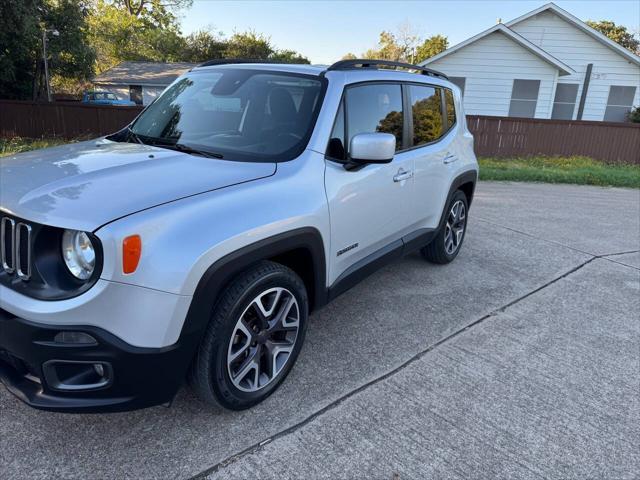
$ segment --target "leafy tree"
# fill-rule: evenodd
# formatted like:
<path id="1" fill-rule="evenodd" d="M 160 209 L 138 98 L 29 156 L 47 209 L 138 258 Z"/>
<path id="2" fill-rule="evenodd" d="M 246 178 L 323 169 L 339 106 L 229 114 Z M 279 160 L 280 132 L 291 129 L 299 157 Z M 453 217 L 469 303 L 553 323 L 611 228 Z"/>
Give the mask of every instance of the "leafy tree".
<path id="1" fill-rule="evenodd" d="M 384 31 L 380 33 L 377 49 L 369 49 L 363 54 L 363 58 L 388 60 L 395 61 L 407 61 L 407 56 L 410 52 L 407 49 L 406 45 L 401 45 L 394 34 L 393 32 Z"/>
<path id="2" fill-rule="evenodd" d="M 239 58 L 271 60 L 287 63 L 310 63 L 308 59 L 295 51 L 286 49 L 282 50 L 275 49 L 268 38 L 253 31 L 241 33 L 235 33 L 230 39 L 226 40 L 221 32 L 216 33 L 206 30 L 202 30 L 193 33 L 184 39 L 184 46 L 180 56 L 183 61 L 202 62 L 210 59 Z"/>
<path id="3" fill-rule="evenodd" d="M 58 92 L 75 92 L 93 75 L 93 66 L 95 59 L 95 50 L 89 45 L 86 27 L 87 6 L 81 2 L 70 0 L 58 0 L 47 4 L 43 12 L 43 22 L 49 28 L 55 28 L 60 35 L 54 36 L 49 36 L 48 51 L 50 58 L 49 67 L 51 78 L 51 87 Z M 40 82 L 44 86 L 44 79 Z"/>
<path id="4" fill-rule="evenodd" d="M 414 61 L 418 63 L 438 54 L 447 49 L 449 45 L 448 39 L 446 36 L 438 34 L 439 35 L 434 35 L 426 39 L 422 44 L 417 47 Z"/>
<path id="5" fill-rule="evenodd" d="M 586 23 L 591 27 L 598 31 L 625 48 L 638 55 L 640 55 L 640 41 L 639 36 L 628 31 L 626 27 L 622 25 L 616 25 L 614 22 L 606 20 L 598 21 L 594 21 L 588 20 Z"/>
<path id="6" fill-rule="evenodd" d="M 33 14 L 42 3 L 38 0 L 3 0 L 0 4 L 0 97 L 13 99 L 28 98 L 31 94 L 35 71 L 39 33 L 38 17 Z"/>
<path id="7" fill-rule="evenodd" d="M 225 57 L 227 45 L 221 33 L 217 34 L 207 30 L 201 30 L 193 33 L 186 37 L 184 46 L 180 57 L 184 61 L 197 63 L 212 59 L 220 59 Z"/>
<path id="8" fill-rule="evenodd" d="M 227 45 L 225 56 L 227 58 L 267 59 L 273 52 L 269 39 L 265 36 L 252 31 L 248 31 L 241 33 L 234 33 L 230 38 Z"/>
<path id="9" fill-rule="evenodd" d="M 154 61 L 185 61 L 198 62 L 210 59 L 239 57 L 244 58 L 271 59 L 284 62 L 309 63 L 309 60 L 294 50 L 279 50 L 272 45 L 268 37 L 252 31 L 234 34 L 228 39 L 221 33 L 203 30 L 185 37 L 181 34 L 176 16 L 179 9 L 192 5 L 192 0 L 1 0 L 0 5 L 0 97 L 24 99 L 37 96 L 42 97 L 46 94 L 42 58 L 42 33 L 44 29 L 58 29 L 59 36 L 49 35 L 48 55 L 52 88 L 57 92 L 79 92 L 86 84 L 93 73 L 99 73 L 125 60 Z"/>
<path id="10" fill-rule="evenodd" d="M 448 47 L 448 40 L 446 36 L 440 35 L 434 35 L 423 41 L 408 22 L 404 22 L 398 26 L 395 32 L 385 31 L 381 32 L 379 38 L 377 48 L 370 49 L 362 54 L 362 58 L 371 59 L 377 59 L 415 63 L 426 59 L 440 52 Z M 347 54 L 351 56 L 354 54 Z"/>
<path id="11" fill-rule="evenodd" d="M 161 26 L 151 21 L 143 15 L 138 16 L 130 13 L 129 8 L 124 8 L 116 2 L 104 0 L 95 0 L 92 11 L 87 20 L 90 40 L 97 52 L 96 71 L 101 72 L 125 60 L 142 61 L 180 61 L 180 53 L 184 50 L 185 40 L 181 35 L 175 18 L 169 23 L 165 23 Z"/>
<path id="12" fill-rule="evenodd" d="M 4 0 L 0 5 L 0 74 L 0 97 L 24 99 L 31 97 L 45 97 L 45 85 L 42 55 L 42 33 L 45 28 L 58 30 L 59 36 L 49 35 L 48 48 L 49 69 L 52 85 L 61 87 L 75 84 L 90 78 L 94 57 L 94 50 L 88 45 L 85 24 L 87 7 L 84 3 L 72 0 Z"/>
<path id="13" fill-rule="evenodd" d="M 171 27 L 175 25 L 176 21 L 175 12 L 181 9 L 190 7 L 194 0 L 109 0 L 109 2 L 119 9 L 125 11 L 130 15 L 161 28 Z"/>
<path id="14" fill-rule="evenodd" d="M 412 107 L 414 122 L 414 141 L 416 144 L 435 140 L 442 134 L 442 116 L 440 113 L 440 105 L 441 99 L 439 93 L 418 101 Z"/>
<path id="15" fill-rule="evenodd" d="M 241 33 L 234 33 L 227 42 L 227 46 L 224 54 L 224 58 L 238 58 L 264 60 L 272 60 L 287 63 L 310 63 L 307 58 L 292 50 L 277 50 L 271 43 L 269 38 L 254 31 L 248 31 Z"/>
<path id="16" fill-rule="evenodd" d="M 402 112 L 395 111 L 391 111 L 384 117 L 386 118 L 381 119 L 376 127 L 376 132 L 381 132 L 393 134 L 396 138 L 397 145 L 402 145 L 403 125 L 403 116 Z"/>
<path id="17" fill-rule="evenodd" d="M 270 55 L 269 59 L 272 60 L 284 63 L 306 64 L 310 64 L 310 61 L 299 53 L 293 50 L 283 49 L 285 50 L 276 50 Z"/>

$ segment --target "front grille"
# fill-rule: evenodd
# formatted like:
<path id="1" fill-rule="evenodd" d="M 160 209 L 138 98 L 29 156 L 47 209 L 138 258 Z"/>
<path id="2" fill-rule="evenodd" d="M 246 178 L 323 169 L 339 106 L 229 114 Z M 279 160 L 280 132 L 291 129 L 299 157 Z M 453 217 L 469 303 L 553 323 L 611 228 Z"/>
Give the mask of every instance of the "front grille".
<path id="1" fill-rule="evenodd" d="M 5 216 L 0 219 L 0 257 L 2 269 L 9 275 L 17 275 L 22 281 L 28 281 L 31 277 L 32 241 L 32 229 L 31 225 L 20 221 L 18 222 L 12 218 Z"/>

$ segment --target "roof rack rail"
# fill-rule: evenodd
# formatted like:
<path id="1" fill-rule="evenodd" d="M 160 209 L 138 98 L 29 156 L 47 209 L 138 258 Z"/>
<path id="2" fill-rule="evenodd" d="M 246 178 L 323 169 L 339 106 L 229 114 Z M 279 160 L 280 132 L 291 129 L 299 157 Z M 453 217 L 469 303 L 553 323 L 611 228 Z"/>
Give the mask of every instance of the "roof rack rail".
<path id="1" fill-rule="evenodd" d="M 421 66 L 400 62 L 385 60 L 363 59 L 351 59 L 347 60 L 342 60 L 335 63 L 328 67 L 327 71 L 336 70 L 348 70 L 362 68 L 369 68 L 376 69 L 381 66 L 386 67 L 392 67 L 418 71 L 422 74 L 442 78 L 448 80 L 448 77 L 444 74 L 435 70 Z"/>
<path id="2" fill-rule="evenodd" d="M 235 64 L 263 63 L 272 64 L 283 64 L 284 62 L 278 60 L 260 59 L 234 58 L 230 58 L 226 59 L 217 59 L 209 60 L 197 65 L 195 68 L 220 65 Z"/>

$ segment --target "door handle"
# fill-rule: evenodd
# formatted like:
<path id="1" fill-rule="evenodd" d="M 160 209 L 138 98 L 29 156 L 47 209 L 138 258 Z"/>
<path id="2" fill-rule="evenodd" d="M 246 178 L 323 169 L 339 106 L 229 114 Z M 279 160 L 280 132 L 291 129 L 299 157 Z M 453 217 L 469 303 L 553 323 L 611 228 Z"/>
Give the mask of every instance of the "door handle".
<path id="1" fill-rule="evenodd" d="M 444 158 L 443 161 L 446 165 L 447 164 L 454 162 L 458 160 L 458 157 L 454 154 L 447 153 Z"/>
<path id="2" fill-rule="evenodd" d="M 411 171 L 406 171 L 401 168 L 393 178 L 394 183 L 395 182 L 400 182 L 407 179 L 411 178 L 413 176 L 413 172 Z"/>

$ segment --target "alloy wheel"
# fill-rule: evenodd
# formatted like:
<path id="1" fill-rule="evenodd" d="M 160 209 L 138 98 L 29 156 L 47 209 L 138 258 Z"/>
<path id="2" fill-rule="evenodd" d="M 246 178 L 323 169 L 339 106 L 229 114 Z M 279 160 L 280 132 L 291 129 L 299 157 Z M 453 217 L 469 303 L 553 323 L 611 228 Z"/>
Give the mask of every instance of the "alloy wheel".
<path id="1" fill-rule="evenodd" d="M 278 287 L 266 290 L 255 297 L 241 315 L 234 328 L 229 344 L 227 358 L 227 366 L 229 377 L 236 388 L 246 392 L 255 392 L 270 384 L 282 371 L 291 356 L 297 339 L 300 322 L 300 310 L 295 296 L 285 288 Z"/>
<path id="2" fill-rule="evenodd" d="M 453 204 L 448 215 L 445 229 L 444 242 L 445 250 L 448 255 L 453 255 L 459 248 L 463 238 L 466 225 L 466 208 L 464 204 L 460 199 Z"/>

